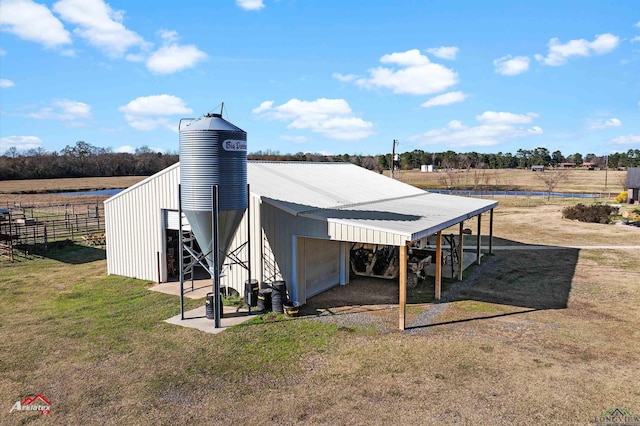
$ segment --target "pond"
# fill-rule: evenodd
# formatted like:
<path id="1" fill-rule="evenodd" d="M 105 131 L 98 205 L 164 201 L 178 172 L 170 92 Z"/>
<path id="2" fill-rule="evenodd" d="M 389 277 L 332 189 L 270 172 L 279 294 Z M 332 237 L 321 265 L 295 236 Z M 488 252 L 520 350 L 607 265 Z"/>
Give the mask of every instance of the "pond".
<path id="1" fill-rule="evenodd" d="M 62 192 L 57 195 L 84 196 L 89 196 L 114 195 L 124 190 L 121 188 L 119 189 L 110 189 L 94 190 L 84 191 Z"/>

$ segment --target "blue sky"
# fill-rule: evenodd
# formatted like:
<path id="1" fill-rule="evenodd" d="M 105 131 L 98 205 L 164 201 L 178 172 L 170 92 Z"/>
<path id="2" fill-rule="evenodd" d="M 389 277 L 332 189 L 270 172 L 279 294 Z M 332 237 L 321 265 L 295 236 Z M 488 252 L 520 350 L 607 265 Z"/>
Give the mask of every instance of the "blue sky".
<path id="1" fill-rule="evenodd" d="M 0 154 L 11 146 L 57 151 L 80 140 L 116 151 L 130 151 L 144 145 L 161 151 L 178 151 L 178 121 L 184 117 L 197 117 L 225 105 L 224 117 L 248 132 L 248 151 L 377 154 L 390 152 L 393 139 L 399 140 L 398 150 L 506 152 L 543 147 L 568 155 L 575 153 L 600 155 L 640 148 L 640 3 L 636 0 L 602 1 L 392 1 L 243 0 L 189 1 L 60 0 L 56 1 L 0 0 Z"/>

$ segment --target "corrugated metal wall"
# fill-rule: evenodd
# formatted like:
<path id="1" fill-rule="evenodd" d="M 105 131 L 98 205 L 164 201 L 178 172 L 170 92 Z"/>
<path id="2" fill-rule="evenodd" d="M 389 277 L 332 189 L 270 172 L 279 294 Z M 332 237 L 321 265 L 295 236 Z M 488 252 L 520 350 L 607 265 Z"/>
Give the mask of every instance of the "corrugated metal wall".
<path id="1" fill-rule="evenodd" d="M 158 253 L 160 253 L 160 274 L 162 280 L 166 280 L 165 241 L 162 209 L 178 210 L 178 198 L 179 168 L 176 164 L 150 177 L 106 201 L 105 207 L 108 273 L 154 281 L 158 281 Z"/>
<path id="2" fill-rule="evenodd" d="M 261 256 L 261 235 L 260 212 L 261 206 L 259 198 L 252 195 L 250 198 L 248 211 L 244 215 L 236 233 L 232 241 L 229 246 L 229 252 L 233 251 L 248 241 L 249 231 L 247 228 L 249 215 L 251 222 L 251 277 L 262 283 Z M 227 286 L 234 289 L 239 292 L 241 296 L 244 294 L 244 284 L 248 278 L 248 271 L 243 267 L 232 263 L 228 257 L 223 268 L 224 277 L 223 275 L 220 282 L 221 286 Z M 237 253 L 241 261 L 246 261 L 248 252 L 248 248 L 246 246 Z"/>
<path id="3" fill-rule="evenodd" d="M 179 164 L 166 169 L 113 197 L 105 202 L 108 273 L 154 281 L 158 281 L 158 253 L 160 253 L 160 280 L 167 281 L 166 263 L 165 210 L 178 210 Z M 393 245 L 403 245 L 406 237 L 391 233 L 292 215 L 260 199 L 257 195 L 252 194 L 249 205 L 251 221 L 252 278 L 262 281 L 285 280 L 290 294 L 295 286 L 303 285 L 294 276 L 294 238 L 302 237 L 354 242 L 364 242 Z M 221 285 L 234 288 L 242 295 L 244 291 L 244 284 L 248 277 L 247 270 L 238 265 L 230 265 L 224 269 L 225 275 L 221 280 Z M 235 249 L 248 240 L 247 217 L 246 212 L 241 224 L 230 246 L 230 251 Z M 244 261 L 248 255 L 246 248 L 237 254 Z M 272 264 L 264 264 L 263 259 Z"/>
<path id="4" fill-rule="evenodd" d="M 341 241 L 358 242 L 377 244 L 400 246 L 406 244 L 407 237 L 402 235 L 368 228 L 357 227 L 352 225 L 348 225 L 334 222 L 328 222 L 328 228 L 329 234 L 332 239 Z"/>

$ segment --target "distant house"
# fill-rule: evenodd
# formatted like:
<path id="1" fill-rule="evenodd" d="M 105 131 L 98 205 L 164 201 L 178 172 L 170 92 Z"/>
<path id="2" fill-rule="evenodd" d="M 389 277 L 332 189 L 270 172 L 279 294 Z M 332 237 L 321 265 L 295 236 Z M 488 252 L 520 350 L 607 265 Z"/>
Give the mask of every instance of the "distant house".
<path id="1" fill-rule="evenodd" d="M 640 167 L 630 167 L 627 169 L 626 186 L 628 189 L 628 202 L 631 203 L 640 202 Z"/>
<path id="2" fill-rule="evenodd" d="M 558 163 L 558 167 L 563 168 L 571 168 L 575 167 L 575 163 L 573 162 L 560 162 L 562 163 Z"/>
<path id="3" fill-rule="evenodd" d="M 534 165 L 532 166 L 531 167 L 531 171 L 535 172 L 538 171 L 543 171 L 545 170 L 545 166 L 541 165 Z"/>
<path id="4" fill-rule="evenodd" d="M 589 170 L 594 170 L 597 166 L 597 164 L 593 162 L 582 162 L 584 163 L 580 166 L 583 168 L 587 168 Z"/>

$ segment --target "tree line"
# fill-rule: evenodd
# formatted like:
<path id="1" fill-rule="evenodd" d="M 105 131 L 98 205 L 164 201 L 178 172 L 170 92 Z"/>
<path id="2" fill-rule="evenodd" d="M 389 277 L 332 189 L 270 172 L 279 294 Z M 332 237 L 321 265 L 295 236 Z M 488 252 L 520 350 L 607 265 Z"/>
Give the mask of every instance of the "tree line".
<path id="1" fill-rule="evenodd" d="M 144 145 L 133 153 L 117 153 L 105 148 L 96 147 L 84 141 L 80 141 L 72 146 L 68 145 L 59 152 L 48 152 L 41 148 L 20 151 L 13 147 L 0 156 L 0 180 L 50 178 L 125 176 L 149 176 L 179 161 L 179 155 L 175 153 L 162 153 L 154 152 Z M 416 169 L 423 165 L 432 165 L 436 168 L 445 169 L 490 169 L 529 168 L 534 165 L 556 166 L 562 163 L 574 163 L 577 167 L 586 162 L 601 168 L 607 167 L 612 168 L 640 167 L 640 149 L 630 149 L 626 152 L 614 153 L 604 156 L 577 153 L 565 156 L 559 151 L 550 152 L 547 148 L 538 148 L 531 150 L 519 149 L 515 154 L 509 153 L 486 154 L 474 152 L 458 153 L 450 150 L 443 152 L 431 152 L 420 150 L 399 153 L 396 164 L 396 169 L 407 170 Z M 333 162 L 347 162 L 378 172 L 390 169 L 393 163 L 391 153 L 375 155 L 326 155 L 311 153 L 282 154 L 277 151 L 256 151 L 248 154 L 248 160 L 283 161 Z"/>

